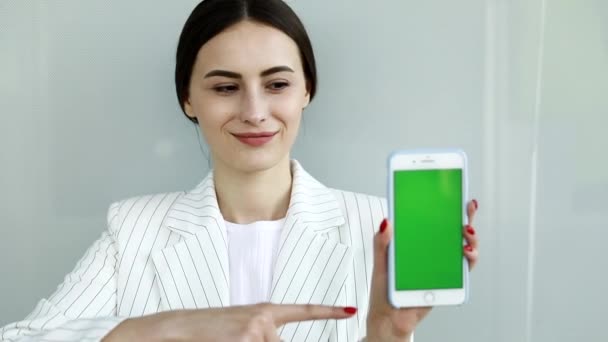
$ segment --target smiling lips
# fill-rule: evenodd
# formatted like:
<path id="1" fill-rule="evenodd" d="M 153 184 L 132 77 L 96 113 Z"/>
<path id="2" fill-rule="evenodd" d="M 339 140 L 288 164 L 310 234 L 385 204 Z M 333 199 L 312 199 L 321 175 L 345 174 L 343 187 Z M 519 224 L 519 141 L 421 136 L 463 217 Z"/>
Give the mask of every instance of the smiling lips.
<path id="1" fill-rule="evenodd" d="M 243 143 L 254 147 L 261 146 L 267 143 L 273 139 L 277 132 L 262 132 L 260 133 L 232 133 L 236 138 Z"/>

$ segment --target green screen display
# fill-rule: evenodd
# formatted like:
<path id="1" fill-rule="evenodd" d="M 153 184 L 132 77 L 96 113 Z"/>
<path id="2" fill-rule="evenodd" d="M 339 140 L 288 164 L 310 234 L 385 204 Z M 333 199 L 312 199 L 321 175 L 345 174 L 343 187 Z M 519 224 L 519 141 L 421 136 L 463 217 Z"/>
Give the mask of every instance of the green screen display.
<path id="1" fill-rule="evenodd" d="M 396 290 L 448 289 L 461 288 L 463 284 L 462 205 L 462 169 L 440 169 L 438 170 L 402 170 L 394 172 L 394 257 Z"/>

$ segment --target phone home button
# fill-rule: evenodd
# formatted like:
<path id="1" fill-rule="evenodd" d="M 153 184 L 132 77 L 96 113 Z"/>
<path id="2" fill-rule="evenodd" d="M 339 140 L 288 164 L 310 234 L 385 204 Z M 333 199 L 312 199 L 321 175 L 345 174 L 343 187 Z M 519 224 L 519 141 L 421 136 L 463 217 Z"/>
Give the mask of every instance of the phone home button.
<path id="1" fill-rule="evenodd" d="M 426 292 L 424 295 L 424 299 L 425 303 L 429 304 L 433 304 L 435 300 L 435 296 L 433 292 Z"/>

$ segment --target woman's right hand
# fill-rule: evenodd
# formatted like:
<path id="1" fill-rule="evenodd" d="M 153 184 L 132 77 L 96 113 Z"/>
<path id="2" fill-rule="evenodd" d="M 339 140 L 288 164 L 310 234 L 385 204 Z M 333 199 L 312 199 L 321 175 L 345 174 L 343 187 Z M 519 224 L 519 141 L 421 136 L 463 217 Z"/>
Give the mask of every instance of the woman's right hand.
<path id="1" fill-rule="evenodd" d="M 207 309 L 168 311 L 141 317 L 128 319 L 122 322 L 103 339 L 104 342 L 119 341 L 251 341 L 280 341 L 277 332 L 277 328 L 287 323 L 301 321 L 325 319 L 344 319 L 354 316 L 356 308 L 348 308 L 317 305 L 288 305 L 264 303 L 264 304 Z"/>

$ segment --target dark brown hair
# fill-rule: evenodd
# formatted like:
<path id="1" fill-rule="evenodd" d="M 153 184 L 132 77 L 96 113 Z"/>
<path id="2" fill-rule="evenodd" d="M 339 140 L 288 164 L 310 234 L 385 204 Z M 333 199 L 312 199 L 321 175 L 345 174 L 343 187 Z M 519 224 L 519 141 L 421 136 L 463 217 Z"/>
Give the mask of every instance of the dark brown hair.
<path id="1" fill-rule="evenodd" d="M 198 51 L 204 44 L 215 36 L 229 27 L 243 20 L 251 20 L 271 26 L 281 31 L 293 39 L 299 48 L 305 76 L 309 87 L 311 101 L 314 96 L 317 85 L 316 65 L 312 46 L 306 30 L 298 17 L 288 5 L 282 0 L 204 0 L 195 7 L 183 27 L 178 43 L 176 55 L 175 82 L 177 95 L 180 106 L 185 114 L 184 102 L 188 99 L 191 76 Z M 188 117 L 192 122 L 197 123 L 198 119 Z"/>

